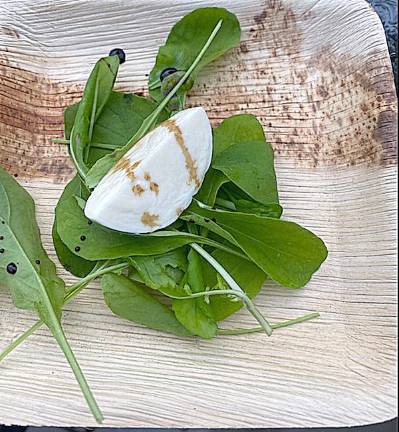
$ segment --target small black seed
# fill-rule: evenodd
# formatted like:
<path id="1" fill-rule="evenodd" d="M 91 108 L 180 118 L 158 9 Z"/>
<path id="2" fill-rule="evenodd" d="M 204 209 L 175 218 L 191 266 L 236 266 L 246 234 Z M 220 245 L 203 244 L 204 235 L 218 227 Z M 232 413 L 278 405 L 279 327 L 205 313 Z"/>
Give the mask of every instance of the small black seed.
<path id="1" fill-rule="evenodd" d="M 4 240 L 4 236 L 0 236 L 0 240 Z"/>
<path id="2" fill-rule="evenodd" d="M 40 263 L 40 259 L 39 261 L 38 259 L 34 262 L 38 265 L 40 265 L 41 261 Z"/>
<path id="3" fill-rule="evenodd" d="M 14 177 L 17 178 L 18 176 L 17 172 L 16 174 L 15 172 Z"/>
<path id="4" fill-rule="evenodd" d="M 163 70 L 160 74 L 160 78 L 161 82 L 168 76 L 178 71 L 177 70 L 177 69 L 173 67 L 169 68 L 167 68 Z"/>
<path id="5" fill-rule="evenodd" d="M 86 236 L 82 235 L 80 238 L 81 241 L 85 241 L 86 240 Z"/>
<path id="6" fill-rule="evenodd" d="M 5 224 L 5 221 L 0 222 L 3 224 Z"/>
<path id="7" fill-rule="evenodd" d="M 0 250 L 1 255 L 2 254 L 6 251 L 2 248 Z"/>
<path id="8" fill-rule="evenodd" d="M 79 252 L 81 248 L 78 246 L 76 246 L 75 249 L 76 252 Z"/>
<path id="9" fill-rule="evenodd" d="M 17 267 L 15 263 L 9 263 L 7 266 L 7 271 L 8 273 L 13 275 L 14 274 L 17 272 Z"/>
<path id="10" fill-rule="evenodd" d="M 123 64 L 126 60 L 126 55 L 123 49 L 118 48 L 114 48 L 109 52 L 109 56 L 117 55 L 119 58 L 120 64 Z"/>

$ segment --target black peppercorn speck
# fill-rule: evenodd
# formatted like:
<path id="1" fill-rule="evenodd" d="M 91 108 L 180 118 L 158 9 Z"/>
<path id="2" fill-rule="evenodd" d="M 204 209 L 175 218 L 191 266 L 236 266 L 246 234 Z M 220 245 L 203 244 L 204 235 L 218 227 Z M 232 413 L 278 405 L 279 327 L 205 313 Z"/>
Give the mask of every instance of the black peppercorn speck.
<path id="1" fill-rule="evenodd" d="M 109 56 L 117 55 L 119 58 L 120 64 L 123 64 L 126 60 L 126 55 L 123 49 L 118 48 L 114 48 L 109 52 Z"/>
<path id="2" fill-rule="evenodd" d="M 161 82 L 168 76 L 178 71 L 177 70 L 177 69 L 173 67 L 171 67 L 163 70 L 160 74 L 160 78 Z"/>
<path id="3" fill-rule="evenodd" d="M 14 275 L 17 271 L 17 267 L 15 263 L 10 263 L 8 264 L 6 269 L 8 273 Z"/>

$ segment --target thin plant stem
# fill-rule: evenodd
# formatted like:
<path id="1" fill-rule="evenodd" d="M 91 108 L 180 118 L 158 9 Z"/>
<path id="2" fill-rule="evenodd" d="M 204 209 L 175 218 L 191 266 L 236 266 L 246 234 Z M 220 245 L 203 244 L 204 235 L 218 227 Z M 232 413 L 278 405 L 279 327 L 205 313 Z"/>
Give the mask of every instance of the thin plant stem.
<path id="1" fill-rule="evenodd" d="M 310 313 L 296 318 L 280 322 L 280 323 L 271 324 L 272 329 L 277 329 L 293 325 L 321 317 L 318 312 L 313 312 L 315 313 Z M 259 327 L 247 328 L 225 329 L 218 329 L 217 333 L 220 335 L 240 335 L 244 334 L 255 333 L 264 331 L 263 327 Z"/>
<path id="2" fill-rule="evenodd" d="M 196 243 L 193 243 L 189 245 L 200 254 L 222 277 L 230 287 L 234 291 L 241 294 L 244 302 L 248 310 L 255 318 L 264 329 L 269 337 L 272 333 L 272 328 L 268 322 L 265 318 L 259 311 L 254 304 L 245 293 L 237 283 L 218 261 L 204 249 Z"/>
<path id="3" fill-rule="evenodd" d="M 52 141 L 53 143 L 58 144 L 66 144 L 66 145 L 70 144 L 70 140 L 68 140 L 64 138 L 53 138 Z"/>

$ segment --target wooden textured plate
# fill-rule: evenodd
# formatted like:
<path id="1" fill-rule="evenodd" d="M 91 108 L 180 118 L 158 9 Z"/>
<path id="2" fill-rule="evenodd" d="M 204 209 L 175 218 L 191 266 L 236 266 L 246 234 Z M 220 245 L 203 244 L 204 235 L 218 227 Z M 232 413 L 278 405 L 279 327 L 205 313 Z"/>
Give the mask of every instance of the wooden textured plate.
<path id="1" fill-rule="evenodd" d="M 362 0 L 254 0 L 228 1 L 174 0 L 138 1 L 5 0 L 0 7 L 0 165 L 16 175 L 35 197 L 45 246 L 53 252 L 50 235 L 54 204 L 73 169 L 64 147 L 52 143 L 52 138 L 62 136 L 62 115 L 64 107 L 79 99 L 84 82 L 95 60 L 116 46 L 125 48 L 128 60 L 121 68 L 117 89 L 146 93 L 146 81 L 157 51 L 174 22 L 192 9 L 209 4 L 224 6 L 237 13 L 243 27 L 242 45 L 205 70 L 189 99 L 189 105 L 204 105 L 214 125 L 226 117 L 239 112 L 253 112 L 261 121 L 276 153 L 279 184 L 287 218 L 294 218 L 322 237 L 329 247 L 330 257 L 305 290 L 287 290 L 268 283 L 256 304 L 273 320 L 294 317 L 307 311 L 321 311 L 319 320 L 276 332 L 270 340 L 261 334 L 218 338 L 210 342 L 169 336 L 116 319 L 105 306 L 97 286 L 86 289 L 76 301 L 66 307 L 63 321 L 66 332 L 105 414 L 107 426 L 186 427 L 239 427 L 342 426 L 383 421 L 396 415 L 395 367 L 396 357 L 396 130 L 397 102 L 383 29 L 376 13 Z M 0 366 L 0 423 L 90 426 L 94 424 L 66 362 L 47 331 L 43 328 Z M 0 290 L 0 349 L 33 322 L 34 316 L 15 310 L 5 289 Z M 254 322 L 244 311 L 228 323 L 248 327 Z"/>

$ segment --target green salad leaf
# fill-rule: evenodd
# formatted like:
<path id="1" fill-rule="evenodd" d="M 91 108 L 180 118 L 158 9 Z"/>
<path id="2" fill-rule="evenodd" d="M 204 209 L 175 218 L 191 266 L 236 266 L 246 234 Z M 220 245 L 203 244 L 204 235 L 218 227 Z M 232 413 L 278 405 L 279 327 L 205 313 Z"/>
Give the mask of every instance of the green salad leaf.
<path id="1" fill-rule="evenodd" d="M 34 201 L 26 191 L 7 172 L 0 168 L 0 284 L 7 286 L 10 290 L 14 304 L 17 308 L 30 310 L 36 312 L 40 318 L 48 327 L 59 345 L 72 369 L 90 408 L 97 421 L 101 422 L 103 417 L 64 333 L 60 321 L 61 313 L 64 297 L 65 285 L 62 279 L 58 278 L 55 265 L 49 258 L 42 246 L 39 229 L 36 222 Z"/>
<path id="2" fill-rule="evenodd" d="M 119 67 L 120 61 L 118 56 L 115 55 L 102 58 L 95 65 L 86 84 L 82 98 L 79 104 L 72 129 L 70 135 L 70 154 L 77 170 L 80 176 L 85 179 L 88 169 L 87 163 L 93 131 L 94 125 L 110 96 L 116 77 Z"/>
<path id="3" fill-rule="evenodd" d="M 53 243 L 59 260 L 65 269 L 75 276 L 82 278 L 86 276 L 92 271 L 96 264 L 96 262 L 86 260 L 72 252 L 62 241 L 58 233 L 57 226 L 57 216 L 55 216 L 52 232 Z M 84 186 L 81 181 L 80 177 L 77 174 L 66 186 L 59 200 L 57 206 L 62 206 L 62 203 L 77 196 L 81 197 Z"/>
<path id="4" fill-rule="evenodd" d="M 140 277 L 135 279 L 142 282 L 147 286 L 155 290 L 157 290 L 167 295 L 179 295 L 182 291 L 181 286 L 180 286 L 187 268 L 187 262 L 186 251 L 182 248 L 176 249 L 161 255 L 149 256 L 135 256 L 130 258 L 131 263 Z"/>
<path id="5" fill-rule="evenodd" d="M 102 278 L 101 285 L 105 301 L 108 306 L 114 314 L 128 320 L 148 327 L 154 329 L 174 334 L 178 336 L 191 336 L 190 332 L 183 326 L 178 321 L 171 310 L 150 294 L 146 290 L 143 286 L 122 275 L 117 275 L 109 273 Z"/>
<path id="6" fill-rule="evenodd" d="M 185 94 L 191 88 L 196 77 L 201 69 L 208 64 L 239 44 L 241 31 L 239 23 L 235 15 L 225 9 L 212 7 L 197 9 L 186 15 L 174 25 L 170 32 L 165 44 L 159 48 L 155 64 L 149 75 L 149 87 L 151 96 L 158 101 L 162 100 L 165 95 L 161 90 L 161 82 L 160 77 L 162 72 L 166 69 L 174 68 L 178 72 L 187 71 L 201 48 L 206 42 L 212 30 L 221 19 L 223 21 L 222 26 L 218 34 L 190 76 L 191 80 L 190 84 L 185 86 L 182 90 Z"/>
<path id="7" fill-rule="evenodd" d="M 130 93 L 123 93 L 112 91 L 106 103 L 100 113 L 94 124 L 87 165 L 90 168 L 100 159 L 111 152 L 123 146 L 138 130 L 146 117 L 152 113 L 156 107 L 156 103 L 146 98 Z M 79 102 L 66 108 L 64 114 L 65 136 L 68 140 L 70 135 L 79 105 Z M 162 111 L 157 120 L 157 124 L 167 119 L 166 111 Z"/>
<path id="8" fill-rule="evenodd" d="M 327 257 L 327 249 L 321 239 L 296 223 L 244 213 L 215 210 L 205 207 L 194 201 L 188 210 L 188 214 L 199 215 L 213 221 L 226 232 L 226 240 L 231 236 L 252 261 L 274 280 L 284 286 L 290 288 L 299 288 L 304 286 L 310 279 Z M 212 230 L 212 223 L 207 229 Z M 217 234 L 221 233 L 219 228 Z"/>
<path id="9" fill-rule="evenodd" d="M 223 121 L 219 127 L 214 130 L 214 151 L 212 163 L 212 168 L 220 171 L 238 187 L 254 200 L 262 204 L 279 203 L 278 197 L 276 176 L 274 166 L 274 162 L 273 149 L 265 138 L 262 126 L 254 116 L 246 114 L 242 114 L 233 116 Z"/>
<path id="10" fill-rule="evenodd" d="M 212 207 L 215 204 L 216 198 L 221 187 L 230 180 L 221 172 L 216 170 L 211 167 L 208 171 L 205 177 L 202 185 L 199 191 L 196 196 L 198 200 Z"/>
<path id="11" fill-rule="evenodd" d="M 205 302 L 204 298 L 199 298 L 195 299 L 188 299 L 180 300 L 175 298 L 172 302 L 172 308 L 178 320 L 193 334 L 201 337 L 205 339 L 209 339 L 215 337 L 217 332 L 217 325 L 212 313 L 210 305 Z M 202 261 L 200 256 L 194 250 L 190 250 L 188 257 L 188 265 L 186 274 L 183 282 L 183 288 L 190 294 L 206 291 L 206 287 L 203 275 Z"/>

